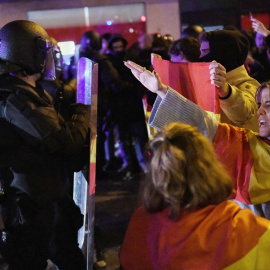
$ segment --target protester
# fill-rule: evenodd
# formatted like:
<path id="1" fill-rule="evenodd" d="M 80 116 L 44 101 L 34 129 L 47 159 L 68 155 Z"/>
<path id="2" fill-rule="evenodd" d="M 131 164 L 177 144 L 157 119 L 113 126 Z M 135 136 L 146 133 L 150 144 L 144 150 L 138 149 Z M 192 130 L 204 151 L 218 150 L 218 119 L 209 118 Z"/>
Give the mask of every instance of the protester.
<path id="1" fill-rule="evenodd" d="M 153 43 L 153 39 L 152 35 L 146 33 L 139 36 L 138 41 L 133 44 L 127 49 L 128 53 L 128 55 L 134 55 L 138 58 L 139 64 L 145 67 L 150 70 L 153 69 L 151 62 L 151 53 L 153 52 L 152 47 Z"/>
<path id="2" fill-rule="evenodd" d="M 105 150 L 105 145 L 107 137 L 107 132 L 113 127 L 113 123 L 111 117 L 111 99 L 113 91 L 118 91 L 117 86 L 120 87 L 120 79 L 119 75 L 115 69 L 113 68 L 112 64 L 106 55 L 100 53 L 102 39 L 98 32 L 91 30 L 84 33 L 81 38 L 81 42 L 80 53 L 79 57 L 85 57 L 98 64 L 98 101 L 97 124 L 97 154 L 96 158 L 97 168 L 97 179 L 103 179 L 107 177 L 104 173 L 103 168 L 106 164 L 110 164 L 113 168 L 114 158 L 114 144 L 109 148 L 107 153 Z"/>
<path id="3" fill-rule="evenodd" d="M 257 50 L 254 55 L 253 55 L 255 59 L 256 59 L 263 64 L 264 60 L 266 56 L 266 44 L 265 39 L 266 37 L 258 32 L 256 32 L 255 35 L 255 42 Z"/>
<path id="4" fill-rule="evenodd" d="M 252 28 L 253 28 L 255 32 L 257 32 L 262 35 L 266 37 L 269 35 L 270 35 L 270 30 L 268 30 L 262 22 L 252 17 L 252 18 L 249 19 L 252 21 Z"/>
<path id="5" fill-rule="evenodd" d="M 169 57 L 168 52 L 169 48 L 168 44 L 163 36 L 159 33 L 156 33 L 152 34 L 153 39 L 152 48 L 153 53 L 160 55 L 163 59 L 169 60 Z"/>
<path id="6" fill-rule="evenodd" d="M 179 39 L 173 42 L 169 48 L 170 61 L 175 62 L 199 62 L 200 52 L 200 44 L 198 40 L 192 37 L 187 37 Z"/>
<path id="7" fill-rule="evenodd" d="M 255 42 L 255 31 L 253 31 L 253 29 L 248 28 L 250 29 L 243 30 L 242 33 L 248 38 L 249 44 L 249 48 L 248 55 L 245 62 L 245 68 L 246 68 L 249 75 L 254 78 L 259 82 L 261 82 L 259 77 L 264 68 L 262 64 L 252 56 L 256 53 L 257 49 Z"/>
<path id="8" fill-rule="evenodd" d="M 251 18 L 252 24 L 252 26 L 256 34 L 256 38 L 257 44 L 261 44 L 262 42 L 260 43 L 259 43 L 259 39 L 258 36 L 262 37 L 260 40 L 263 40 L 263 44 L 264 51 L 262 53 L 261 51 L 261 56 L 259 57 L 259 61 L 260 61 L 263 67 L 263 69 L 259 71 L 261 72 L 256 73 L 254 77 L 259 81 L 262 82 L 268 81 L 270 78 L 270 31 L 266 28 L 262 22 L 254 18 Z M 254 54 L 258 59 L 258 54 Z"/>
<path id="9" fill-rule="evenodd" d="M 128 57 L 135 55 L 136 59 L 137 58 L 136 62 L 147 69 L 152 71 L 153 67 L 151 61 L 151 55 L 153 52 L 153 42 L 154 40 L 152 35 L 147 33 L 143 33 L 145 34 L 140 35 L 138 39 L 138 41 L 131 45 L 128 49 Z M 150 110 L 153 105 L 157 95 L 149 91 L 146 91 L 145 95 L 146 97 L 147 106 Z"/>
<path id="10" fill-rule="evenodd" d="M 233 190 L 232 181 L 218 160 L 210 143 L 199 131 L 196 127 L 179 123 L 172 123 L 162 128 L 150 143 L 149 150 L 151 159 L 148 168 L 147 176 L 141 191 L 142 206 L 137 209 L 131 218 L 125 237 L 120 250 L 120 262 L 123 270 L 181 269 L 200 270 L 241 269 L 266 269 L 270 262 L 267 252 L 270 247 L 270 236 L 269 221 L 263 218 L 255 216 L 251 211 L 242 209 L 234 202 L 228 200 Z"/>
<path id="11" fill-rule="evenodd" d="M 252 27 L 255 31 L 254 36 L 255 48 L 252 54 L 252 57 L 261 64 L 263 68 L 262 71 L 258 74 L 254 74 L 257 76 L 253 76 L 261 82 L 264 82 L 266 78 L 269 67 L 268 65 L 267 48 L 266 40 L 267 32 L 268 31 L 264 25 L 258 20 L 252 17 L 250 19 L 252 23 Z"/>
<path id="12" fill-rule="evenodd" d="M 257 87 L 260 85 L 259 82 L 249 76 L 244 65 L 248 54 L 249 47 L 247 38 L 238 31 L 232 30 L 215 30 L 217 31 L 203 32 L 199 37 L 201 44 L 201 62 L 217 62 L 210 65 L 210 79 L 212 83 L 216 85 L 219 97 L 221 111 L 220 116 L 220 122 L 227 123 L 240 127 L 248 128 L 254 131 L 258 131 L 258 123 L 256 117 L 257 106 L 254 98 Z"/>
<path id="13" fill-rule="evenodd" d="M 257 122 L 259 119 L 259 135 L 248 129 L 243 129 L 235 127 L 231 125 L 219 123 L 213 113 L 207 112 L 203 110 L 198 106 L 185 98 L 175 91 L 163 84 L 157 74 L 148 71 L 130 61 L 124 64 L 130 68 L 134 76 L 146 87 L 151 91 L 157 93 L 158 97 L 154 105 L 149 121 L 150 125 L 156 129 L 160 129 L 165 125 L 171 122 L 181 122 L 190 124 L 198 127 L 201 132 L 213 142 L 217 155 L 230 174 L 234 181 L 236 192 L 232 197 L 244 203 L 253 204 L 259 204 L 268 202 L 270 198 L 269 186 L 267 182 L 270 176 L 269 161 L 270 142 L 269 117 L 270 119 L 268 106 L 269 100 L 269 83 L 261 85 L 257 90 L 256 101 L 258 105 L 257 114 Z M 265 206 L 265 215 L 267 218 L 268 207 L 268 203 Z M 219 75 L 213 74 L 213 81 L 215 78 Z"/>
<path id="14" fill-rule="evenodd" d="M 123 61 L 127 59 L 126 51 L 127 41 L 121 34 L 113 34 L 109 42 L 109 48 L 110 52 L 107 56 L 110 60 L 120 76 L 121 80 L 126 82 L 126 88 L 119 88 L 117 92 L 115 92 L 110 101 L 112 109 L 112 118 L 115 123 L 117 131 L 123 162 L 122 167 L 118 170 L 119 174 L 123 175 L 125 179 L 131 179 L 134 174 L 140 173 L 145 171 L 145 161 L 144 152 L 145 146 L 148 141 L 148 137 L 143 106 L 142 99 L 146 90 L 132 75 L 123 64 Z"/>
<path id="15" fill-rule="evenodd" d="M 199 25 L 188 25 L 187 27 L 182 30 L 181 34 L 181 38 L 189 37 L 193 37 L 197 39 L 199 39 L 199 35 L 203 32 L 205 31 L 203 27 Z"/>
<path id="16" fill-rule="evenodd" d="M 108 46 L 108 42 L 111 36 L 111 33 L 105 33 L 101 35 L 101 49 L 100 47 L 99 53 L 102 55 L 107 55 L 105 54 L 109 53 Z"/>

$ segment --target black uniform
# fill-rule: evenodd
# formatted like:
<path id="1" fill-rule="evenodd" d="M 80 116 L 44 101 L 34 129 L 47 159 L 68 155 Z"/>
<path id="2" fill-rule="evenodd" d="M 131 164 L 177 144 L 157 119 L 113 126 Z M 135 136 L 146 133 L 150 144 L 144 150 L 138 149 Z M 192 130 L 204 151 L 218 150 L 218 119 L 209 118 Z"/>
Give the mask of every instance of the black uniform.
<path id="1" fill-rule="evenodd" d="M 12 269 L 46 269 L 46 260 L 50 258 L 61 269 L 85 269 L 85 264 L 83 256 L 77 244 L 77 231 L 82 225 L 82 216 L 79 209 L 68 195 L 68 176 L 71 171 L 79 170 L 84 163 L 83 158 L 83 148 L 89 129 L 89 116 L 87 107 L 81 104 L 70 106 L 68 121 L 64 121 L 62 117 L 56 112 L 52 98 L 41 86 L 33 87 L 20 79 L 7 75 L 0 79 L 0 131 L 0 148 L 0 167 L 1 185 L 7 190 L 2 203 L 2 211 L 5 227 L 6 240 L 2 244 L 3 248 L 2 253 Z"/>

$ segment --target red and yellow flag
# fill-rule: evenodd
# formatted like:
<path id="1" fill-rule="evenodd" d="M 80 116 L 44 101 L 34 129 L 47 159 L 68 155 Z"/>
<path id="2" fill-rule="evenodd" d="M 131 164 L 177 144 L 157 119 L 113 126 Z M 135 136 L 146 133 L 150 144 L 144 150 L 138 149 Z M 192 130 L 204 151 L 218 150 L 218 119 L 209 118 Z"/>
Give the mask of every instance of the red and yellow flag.
<path id="1" fill-rule="evenodd" d="M 153 57 L 152 61 L 154 69 L 159 75 L 163 83 L 169 86 L 181 94 L 188 99 L 201 107 L 202 109 L 216 113 L 220 113 L 220 108 L 218 95 L 215 86 L 211 84 L 210 78 L 209 67 L 210 63 L 180 63 L 172 62 L 155 57 Z"/>
<path id="2" fill-rule="evenodd" d="M 120 261 L 124 270 L 150 270 L 154 269 L 163 270 L 175 269 L 180 270 L 198 270 L 243 269 L 247 270 L 256 269 L 269 269 L 270 259 L 268 253 L 270 246 L 270 231 L 269 227 L 270 221 L 260 217 L 256 217 L 250 210 L 243 210 L 234 202 L 230 201 L 226 201 L 216 206 L 213 205 L 191 212 L 184 213 L 179 220 L 175 222 L 168 219 L 168 209 L 158 213 L 152 214 L 147 213 L 145 209 L 141 207 L 137 209 L 132 217 L 124 240 L 120 252 Z"/>
<path id="3" fill-rule="evenodd" d="M 233 197 L 238 201 L 249 204 L 258 204 L 270 201 L 270 168 L 269 164 L 270 158 L 270 141 L 264 138 L 260 138 L 257 134 L 249 130 L 239 128 L 225 124 L 220 124 L 214 139 L 213 144 L 217 155 L 219 159 L 233 179 L 236 192 Z"/>

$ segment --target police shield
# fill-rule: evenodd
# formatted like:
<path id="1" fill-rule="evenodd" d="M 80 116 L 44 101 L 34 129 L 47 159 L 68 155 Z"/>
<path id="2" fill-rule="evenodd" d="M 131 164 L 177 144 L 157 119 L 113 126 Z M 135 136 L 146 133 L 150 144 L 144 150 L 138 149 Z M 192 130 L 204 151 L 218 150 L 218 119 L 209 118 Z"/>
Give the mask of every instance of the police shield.
<path id="1" fill-rule="evenodd" d="M 77 103 L 81 103 L 89 105 L 91 131 L 90 140 L 90 162 L 84 169 L 79 172 L 75 172 L 74 177 L 74 181 L 73 196 L 75 203 L 79 206 L 84 217 L 84 224 L 78 234 L 78 242 L 87 260 L 87 269 L 92 269 L 93 265 L 94 247 L 94 224 L 95 202 L 94 198 L 95 194 L 96 164 L 96 147 L 97 113 L 98 68 L 98 64 L 87 58 L 79 58 L 77 74 Z"/>

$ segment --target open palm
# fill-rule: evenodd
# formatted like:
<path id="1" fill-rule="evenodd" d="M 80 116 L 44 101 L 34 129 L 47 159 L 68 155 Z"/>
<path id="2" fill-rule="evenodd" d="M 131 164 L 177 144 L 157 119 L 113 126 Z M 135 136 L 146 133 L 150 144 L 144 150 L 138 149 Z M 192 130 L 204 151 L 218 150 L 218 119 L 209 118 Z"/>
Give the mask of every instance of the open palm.
<path id="1" fill-rule="evenodd" d="M 168 88 L 161 82 L 159 75 L 153 71 L 152 73 L 139 65 L 131 61 L 126 61 L 128 62 L 124 62 L 125 66 L 129 68 L 135 77 L 149 90 L 154 93 L 160 94 L 158 92 Z"/>

